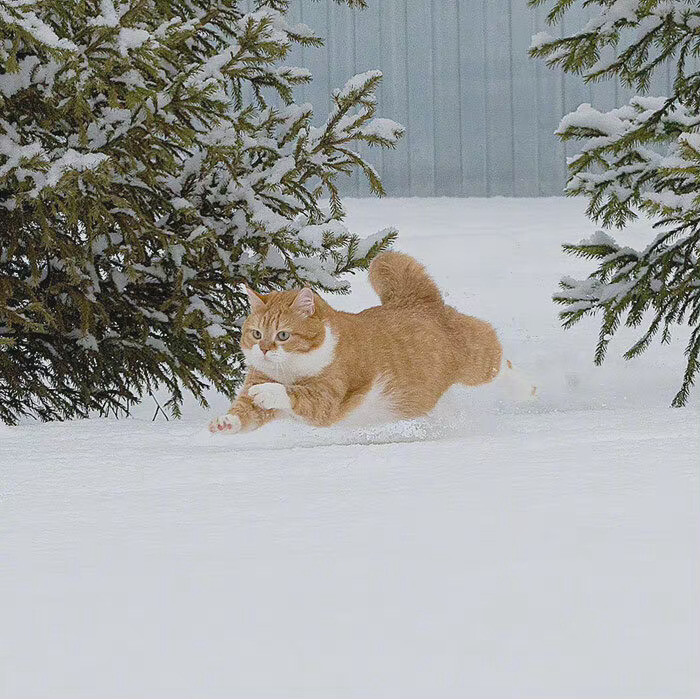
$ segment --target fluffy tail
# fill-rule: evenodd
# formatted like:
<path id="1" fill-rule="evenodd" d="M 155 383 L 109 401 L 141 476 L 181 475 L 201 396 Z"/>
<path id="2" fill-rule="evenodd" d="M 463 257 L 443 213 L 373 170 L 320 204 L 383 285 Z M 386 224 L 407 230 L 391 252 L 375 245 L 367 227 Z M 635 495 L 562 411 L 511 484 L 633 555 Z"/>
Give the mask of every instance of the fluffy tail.
<path id="1" fill-rule="evenodd" d="M 423 266 L 410 256 L 397 252 L 389 251 L 377 256 L 371 264 L 369 270 L 370 283 L 380 298 L 382 305 L 411 305 L 443 302 L 440 292 L 434 281 L 428 275 Z"/>

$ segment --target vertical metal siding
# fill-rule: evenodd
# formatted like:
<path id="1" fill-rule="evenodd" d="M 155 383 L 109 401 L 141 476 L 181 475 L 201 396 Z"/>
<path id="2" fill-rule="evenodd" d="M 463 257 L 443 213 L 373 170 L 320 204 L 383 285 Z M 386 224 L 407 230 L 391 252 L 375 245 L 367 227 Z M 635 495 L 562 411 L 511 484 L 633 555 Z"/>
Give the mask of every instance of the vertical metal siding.
<path id="1" fill-rule="evenodd" d="M 614 81 L 588 86 L 578 76 L 564 75 L 527 56 L 531 36 L 544 28 L 544 8 L 529 9 L 526 0 L 369 0 L 367 10 L 353 10 L 332 0 L 292 0 L 291 18 L 306 23 L 326 40 L 324 48 L 296 48 L 288 62 L 310 67 L 315 81 L 300 90 L 300 99 L 312 102 L 320 119 L 326 114 L 332 91 L 355 73 L 378 67 L 385 75 L 379 94 L 379 113 L 407 126 L 407 134 L 394 152 L 365 148 L 361 149 L 379 171 L 388 193 L 394 196 L 531 196 L 560 194 L 566 178 L 565 157 L 574 153 L 577 144 L 562 145 L 553 134 L 562 116 L 586 101 L 601 109 L 612 109 L 628 98 L 630 91 Z M 348 195 L 367 195 L 369 190 L 362 177 L 355 175 L 342 187 Z M 564 29 L 582 25 L 585 10 L 575 6 L 566 17 Z M 662 72 L 653 82 L 651 94 L 667 94 L 670 75 Z"/>

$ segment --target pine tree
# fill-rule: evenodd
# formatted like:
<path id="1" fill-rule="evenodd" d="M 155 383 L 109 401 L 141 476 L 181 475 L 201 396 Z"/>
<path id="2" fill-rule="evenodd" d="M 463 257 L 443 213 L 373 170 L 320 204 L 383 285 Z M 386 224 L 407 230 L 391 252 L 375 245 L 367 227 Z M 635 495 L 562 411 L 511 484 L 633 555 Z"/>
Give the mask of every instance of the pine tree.
<path id="1" fill-rule="evenodd" d="M 242 379 L 238 331 L 247 306 L 240 282 L 262 291 L 305 285 L 337 293 L 349 289 L 344 274 L 363 267 L 396 236 L 390 228 L 362 241 L 346 229 L 337 180 L 359 166 L 376 194 L 384 193 L 376 172 L 352 148 L 358 142 L 392 148 L 403 130 L 390 120 L 375 118 L 375 91 L 382 74 L 375 70 L 355 77 L 333 95 L 333 109 L 324 122 L 314 125 L 311 105 L 294 103 L 293 88 L 312 79 L 308 71 L 284 64 L 294 43 L 313 46 L 323 43 L 306 26 L 287 22 L 288 0 L 255 0 L 253 12 L 234 0 L 0 0 L 0 419 L 13 424 L 23 414 L 46 420 L 84 416 L 93 411 L 120 414 L 158 386 L 170 392 L 169 409 L 177 415 L 185 390 L 205 404 L 203 392 L 210 385 L 230 395 Z M 343 0 L 360 7 L 362 0 Z"/>
<path id="2" fill-rule="evenodd" d="M 597 267 L 587 279 L 564 278 L 555 300 L 565 306 L 561 316 L 567 328 L 585 316 L 602 311 L 602 324 L 595 354 L 597 364 L 604 359 L 609 342 L 621 323 L 633 328 L 643 327 L 643 333 L 624 356 L 629 359 L 642 353 L 657 335 L 664 344 L 670 342 L 673 326 L 687 324 L 691 328 L 686 367 L 681 387 L 673 401 L 673 406 L 685 405 L 699 367 L 700 339 L 700 75 L 697 58 L 700 53 L 700 6 L 696 0 L 587 0 L 583 3 L 593 15 L 581 30 L 555 38 L 544 32 L 533 37 L 532 54 L 570 73 L 583 74 L 587 82 L 617 78 L 640 93 L 619 108 L 603 113 L 585 103 L 562 120 L 558 133 L 563 140 L 583 140 L 581 152 L 569 161 L 568 194 L 588 197 L 588 216 L 607 227 L 622 227 L 641 211 L 653 217 L 659 234 L 640 250 L 621 246 L 603 230 L 578 244 L 565 245 L 566 252 L 596 261 Z M 646 96 L 653 73 L 670 65 L 675 76 L 670 96 Z M 559 24 L 575 0 L 556 0 L 548 16 L 549 24 Z M 530 0 L 532 6 L 547 0 Z"/>

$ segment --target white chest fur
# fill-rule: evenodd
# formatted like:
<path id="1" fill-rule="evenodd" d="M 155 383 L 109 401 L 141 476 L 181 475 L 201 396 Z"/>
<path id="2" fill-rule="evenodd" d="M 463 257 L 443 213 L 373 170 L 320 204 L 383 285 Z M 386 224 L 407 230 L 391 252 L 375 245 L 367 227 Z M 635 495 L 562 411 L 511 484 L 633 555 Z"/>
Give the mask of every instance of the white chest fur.
<path id="1" fill-rule="evenodd" d="M 324 340 L 318 348 L 306 353 L 286 352 L 282 346 L 264 356 L 258 343 L 249 350 L 243 350 L 247 366 L 256 368 L 274 380 L 288 385 L 302 378 L 306 378 L 318 375 L 333 362 L 337 340 L 336 336 L 331 329 L 330 324 L 326 323 Z"/>

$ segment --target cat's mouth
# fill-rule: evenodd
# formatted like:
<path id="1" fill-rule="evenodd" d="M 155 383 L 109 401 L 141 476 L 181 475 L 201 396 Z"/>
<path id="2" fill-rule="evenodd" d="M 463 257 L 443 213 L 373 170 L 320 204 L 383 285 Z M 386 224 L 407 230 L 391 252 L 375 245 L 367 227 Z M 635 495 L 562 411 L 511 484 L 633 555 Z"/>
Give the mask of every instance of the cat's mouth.
<path id="1" fill-rule="evenodd" d="M 250 351 L 243 351 L 248 364 L 261 369 L 267 367 L 282 368 L 287 360 L 284 352 L 278 349 L 269 351 L 265 353 L 260 349 L 259 345 L 255 345 Z"/>
<path id="2" fill-rule="evenodd" d="M 260 356 L 264 362 L 272 364 L 278 365 L 284 362 L 285 357 L 277 350 L 272 351 L 268 351 L 267 353 L 260 352 Z"/>

